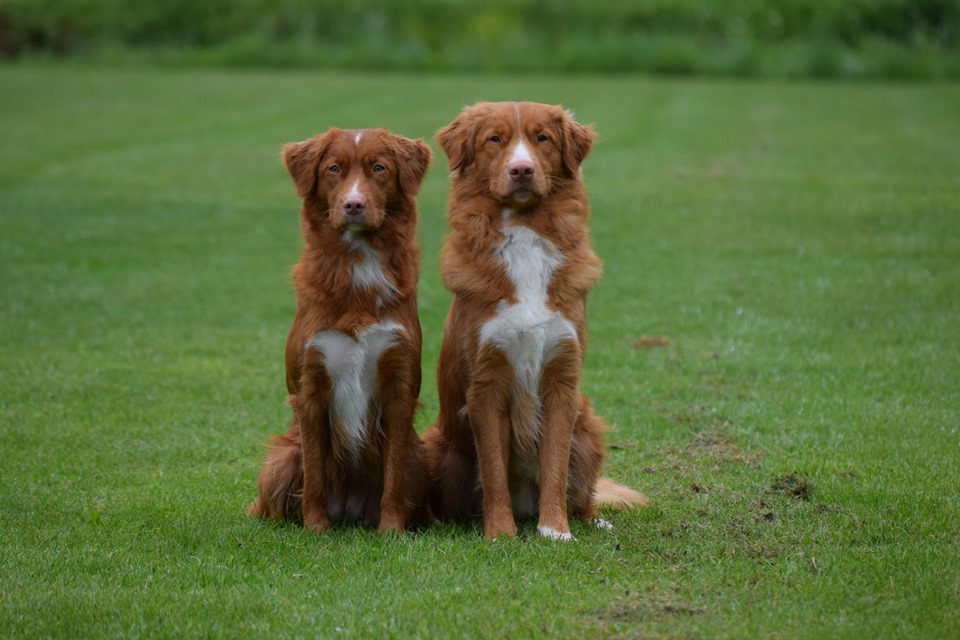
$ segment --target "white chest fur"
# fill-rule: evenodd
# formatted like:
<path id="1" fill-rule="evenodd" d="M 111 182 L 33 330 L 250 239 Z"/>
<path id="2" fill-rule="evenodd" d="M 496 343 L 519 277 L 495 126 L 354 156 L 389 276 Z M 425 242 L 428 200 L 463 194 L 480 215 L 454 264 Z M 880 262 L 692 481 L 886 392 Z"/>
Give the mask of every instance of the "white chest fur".
<path id="1" fill-rule="evenodd" d="M 361 259 L 350 267 L 352 284 L 357 288 L 376 289 L 381 292 L 378 301 L 378 305 L 382 305 L 396 297 L 397 289 L 384 272 L 381 254 L 373 248 L 362 238 L 355 233 L 348 231 L 342 237 L 354 251 L 360 251 Z"/>
<path id="2" fill-rule="evenodd" d="M 555 347 L 563 340 L 578 340 L 575 326 L 561 314 L 547 308 L 548 290 L 554 272 L 563 262 L 563 256 L 554 244 L 525 225 L 511 224 L 511 212 L 507 209 L 504 213 L 503 228 L 504 239 L 494 252 L 505 268 L 507 274 L 514 286 L 516 302 L 512 304 L 501 301 L 495 316 L 481 326 L 479 338 L 480 344 L 494 344 L 502 350 L 513 367 L 519 384 L 526 392 L 538 397 L 542 371 L 552 358 Z"/>
<path id="3" fill-rule="evenodd" d="M 368 422 L 376 390 L 378 363 L 383 353 L 397 342 L 398 337 L 404 330 L 398 322 L 386 321 L 368 327 L 357 334 L 355 339 L 341 332 L 333 330 L 320 331 L 308 341 L 307 348 L 315 348 L 323 354 L 325 369 L 332 383 L 331 426 L 337 439 L 337 448 L 345 448 L 354 460 L 358 459 L 369 430 Z"/>

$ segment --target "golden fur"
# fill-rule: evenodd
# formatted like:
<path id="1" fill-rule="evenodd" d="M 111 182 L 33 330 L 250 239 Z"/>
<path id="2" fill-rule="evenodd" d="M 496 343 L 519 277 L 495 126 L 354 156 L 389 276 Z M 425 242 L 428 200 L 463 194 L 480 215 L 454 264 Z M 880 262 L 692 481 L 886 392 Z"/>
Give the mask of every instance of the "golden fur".
<path id="1" fill-rule="evenodd" d="M 604 456 L 603 433 L 606 427 L 579 390 L 586 339 L 586 297 L 601 275 L 601 263 L 593 251 L 587 231 L 588 203 L 579 168 L 596 135 L 559 106 L 509 102 L 475 104 L 437 134 L 453 176 L 448 212 L 450 230 L 442 252 L 441 269 L 445 285 L 455 296 L 446 321 L 438 369 L 440 412 L 436 423 L 424 436 L 434 480 L 433 511 L 440 518 L 465 518 L 482 514 L 487 538 L 516 535 L 516 519 L 537 516 L 541 534 L 558 539 L 570 539 L 568 514 L 581 519 L 594 518 L 597 502 L 595 491 Z M 646 504 L 645 496 L 606 480 L 601 498 L 614 507 Z"/>
<path id="2" fill-rule="evenodd" d="M 320 136 L 284 147 L 284 161 L 302 200 L 301 223 L 305 247 L 293 273 L 298 306 L 286 347 L 286 378 L 294 417 L 287 434 L 273 438 L 258 482 L 259 498 L 249 509 L 254 516 L 302 521 L 311 532 L 327 530 L 335 520 L 357 521 L 387 530 L 403 531 L 409 520 L 426 520 L 427 470 L 424 445 L 414 430 L 412 420 L 420 388 L 421 333 L 418 316 L 416 291 L 420 253 L 415 241 L 417 214 L 415 197 L 432 155 L 427 145 L 380 129 L 356 131 L 331 129 Z"/>

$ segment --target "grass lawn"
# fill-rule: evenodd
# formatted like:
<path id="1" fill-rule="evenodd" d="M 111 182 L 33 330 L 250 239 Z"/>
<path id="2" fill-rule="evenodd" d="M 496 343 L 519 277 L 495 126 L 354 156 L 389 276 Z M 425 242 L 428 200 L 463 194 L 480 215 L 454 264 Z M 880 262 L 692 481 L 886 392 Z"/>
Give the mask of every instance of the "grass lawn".
<path id="1" fill-rule="evenodd" d="M 605 79 L 357 76 L 284 72 L 101 70 L 72 66 L 0 66 L 0 626 L 7 637 L 667 637 L 956 638 L 960 631 L 960 85 L 792 84 Z M 564 103 L 602 134 L 584 168 L 593 204 L 592 235 L 607 272 L 591 298 L 585 389 L 613 426 L 606 474 L 649 493 L 656 505 L 644 511 L 612 514 L 613 533 L 574 523 L 575 544 L 546 542 L 527 523 L 516 540 L 484 541 L 481 527 L 446 525 L 396 538 L 348 527 L 320 537 L 246 517 L 267 435 L 287 427 L 282 351 L 294 309 L 288 271 L 299 253 L 298 201 L 279 159 L 280 145 L 331 127 L 385 126 L 429 141 L 463 106 L 479 99 L 527 99 Z M 445 163 L 438 156 L 422 189 L 420 235 L 425 254 L 420 299 L 425 346 L 422 430 L 437 413 L 434 369 L 448 302 L 437 272 L 447 186 Z"/>

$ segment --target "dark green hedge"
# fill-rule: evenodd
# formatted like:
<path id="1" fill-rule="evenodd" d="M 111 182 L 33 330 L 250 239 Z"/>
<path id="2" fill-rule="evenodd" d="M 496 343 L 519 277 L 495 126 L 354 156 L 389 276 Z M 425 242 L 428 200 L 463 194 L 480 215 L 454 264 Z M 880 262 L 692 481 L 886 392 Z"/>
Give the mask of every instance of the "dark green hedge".
<path id="1" fill-rule="evenodd" d="M 238 0 L 0 0 L 0 52 L 3 56 L 42 55 L 121 57 L 194 63 L 335 67 L 339 68 L 504 71 L 547 71 L 699 73 L 784 76 L 959 77 L 960 69 L 960 0 L 652 0 Z"/>

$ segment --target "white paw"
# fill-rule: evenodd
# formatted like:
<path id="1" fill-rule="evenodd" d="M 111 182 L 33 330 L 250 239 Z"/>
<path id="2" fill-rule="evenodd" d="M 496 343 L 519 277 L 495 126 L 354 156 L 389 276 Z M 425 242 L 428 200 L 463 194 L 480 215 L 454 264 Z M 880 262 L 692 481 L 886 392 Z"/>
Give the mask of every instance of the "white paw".
<path id="1" fill-rule="evenodd" d="M 553 540 L 564 541 L 571 541 L 575 539 L 570 532 L 561 532 L 551 527 L 543 526 L 538 526 L 537 529 L 540 534 L 545 537 Z"/>
<path id="2" fill-rule="evenodd" d="M 612 523 L 604 519 L 600 518 L 595 518 L 591 521 L 597 529 L 602 530 L 612 531 L 614 527 Z"/>

